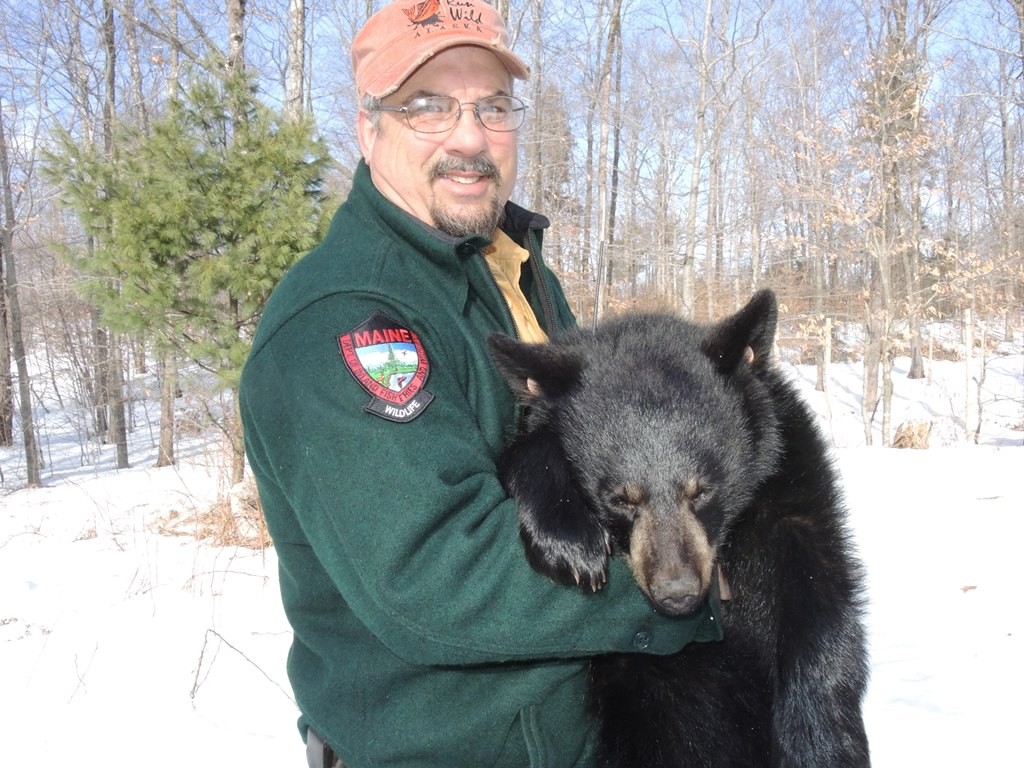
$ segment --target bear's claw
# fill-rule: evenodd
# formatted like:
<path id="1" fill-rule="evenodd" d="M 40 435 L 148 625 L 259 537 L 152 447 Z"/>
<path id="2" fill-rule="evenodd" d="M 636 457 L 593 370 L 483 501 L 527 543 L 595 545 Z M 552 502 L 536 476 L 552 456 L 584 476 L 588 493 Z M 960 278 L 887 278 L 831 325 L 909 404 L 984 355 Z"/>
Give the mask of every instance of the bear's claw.
<path id="1" fill-rule="evenodd" d="M 528 560 L 534 569 L 547 576 L 555 582 L 593 592 L 600 590 L 607 581 L 607 563 L 611 547 L 610 536 L 601 524 L 592 518 L 578 519 L 571 533 L 564 526 L 558 531 L 546 530 L 538 526 L 523 526 L 520 531 L 525 547 Z"/>

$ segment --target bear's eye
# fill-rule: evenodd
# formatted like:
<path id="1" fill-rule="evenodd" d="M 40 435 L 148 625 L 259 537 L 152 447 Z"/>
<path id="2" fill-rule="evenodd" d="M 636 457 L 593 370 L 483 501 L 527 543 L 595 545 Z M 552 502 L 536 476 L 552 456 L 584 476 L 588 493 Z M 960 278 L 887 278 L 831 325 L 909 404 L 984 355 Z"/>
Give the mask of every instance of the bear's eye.
<path id="1" fill-rule="evenodd" d="M 608 495 L 608 503 L 617 510 L 628 515 L 635 515 L 644 502 L 644 495 L 641 490 L 637 487 L 626 485 L 610 491 Z"/>
<path id="2" fill-rule="evenodd" d="M 713 490 L 710 485 L 699 479 L 690 479 L 683 486 L 682 491 L 687 501 L 695 505 L 700 505 L 707 502 L 713 496 Z"/>
<path id="3" fill-rule="evenodd" d="M 612 506 L 622 509 L 631 509 L 637 506 L 636 502 L 623 495 L 618 494 L 610 497 L 610 502 Z"/>

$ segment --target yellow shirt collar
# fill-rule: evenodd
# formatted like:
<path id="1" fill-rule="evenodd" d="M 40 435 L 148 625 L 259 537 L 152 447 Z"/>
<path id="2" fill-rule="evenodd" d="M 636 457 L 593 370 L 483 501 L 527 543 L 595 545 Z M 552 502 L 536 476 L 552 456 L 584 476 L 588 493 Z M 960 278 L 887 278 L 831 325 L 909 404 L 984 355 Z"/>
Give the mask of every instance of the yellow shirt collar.
<path id="1" fill-rule="evenodd" d="M 521 267 L 529 258 L 529 252 L 518 245 L 503 231 L 497 229 L 492 237 L 492 243 L 483 250 L 486 261 L 505 299 L 518 331 L 520 340 L 530 343 L 546 342 L 548 337 L 540 325 L 532 308 L 520 287 Z"/>

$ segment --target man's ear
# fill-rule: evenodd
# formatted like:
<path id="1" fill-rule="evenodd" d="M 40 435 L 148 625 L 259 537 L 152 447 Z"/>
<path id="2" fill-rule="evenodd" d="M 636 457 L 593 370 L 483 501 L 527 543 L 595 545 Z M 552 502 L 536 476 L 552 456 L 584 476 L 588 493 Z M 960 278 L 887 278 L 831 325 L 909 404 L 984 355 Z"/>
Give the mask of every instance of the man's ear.
<path id="1" fill-rule="evenodd" d="M 379 127 L 374 125 L 373 116 L 364 109 L 360 108 L 357 115 L 357 135 L 360 148 L 363 157 L 367 164 L 370 165 L 374 145 L 379 134 Z"/>

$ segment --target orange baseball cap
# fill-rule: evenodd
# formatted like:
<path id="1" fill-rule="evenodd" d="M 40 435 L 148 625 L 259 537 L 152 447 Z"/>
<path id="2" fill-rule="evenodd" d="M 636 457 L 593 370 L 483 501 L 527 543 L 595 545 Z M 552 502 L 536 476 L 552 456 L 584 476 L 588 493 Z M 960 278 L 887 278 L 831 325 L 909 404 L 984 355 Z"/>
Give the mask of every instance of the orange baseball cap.
<path id="1" fill-rule="evenodd" d="M 356 35 L 351 46 L 351 59 L 359 97 L 366 95 L 382 98 L 396 91 L 406 79 L 432 56 L 443 50 L 456 46 L 473 45 L 488 49 L 499 58 L 514 78 L 528 79 L 530 67 L 510 50 L 508 34 L 502 18 L 492 6 L 479 0 L 395 0 L 373 15 Z"/>

